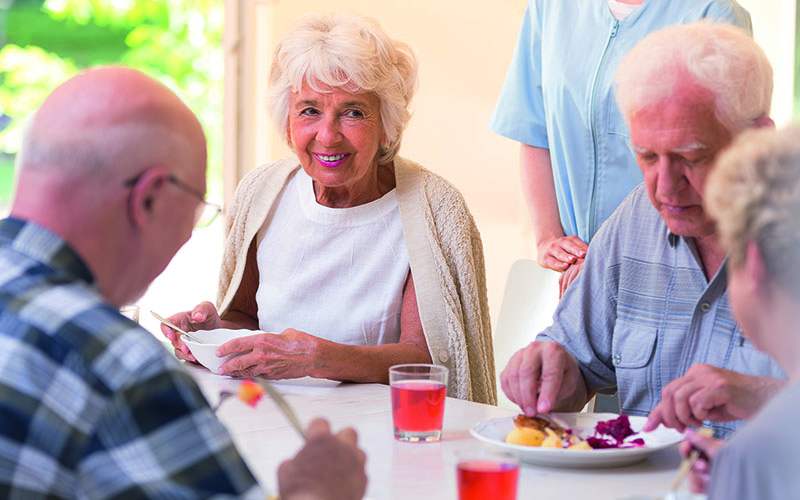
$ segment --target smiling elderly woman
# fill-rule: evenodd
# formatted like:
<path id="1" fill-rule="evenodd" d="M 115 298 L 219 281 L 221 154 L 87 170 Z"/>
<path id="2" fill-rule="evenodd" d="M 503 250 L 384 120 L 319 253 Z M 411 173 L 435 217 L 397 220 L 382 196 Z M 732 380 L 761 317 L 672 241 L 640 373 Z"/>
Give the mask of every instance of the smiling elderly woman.
<path id="1" fill-rule="evenodd" d="M 389 38 L 373 19 L 348 15 L 309 15 L 295 24 L 277 46 L 271 71 L 269 99 L 272 117 L 296 155 L 256 169 L 241 181 L 226 220 L 227 239 L 221 272 L 217 308 L 207 302 L 169 319 L 189 330 L 219 327 L 268 331 L 224 344 L 218 354 L 244 352 L 221 366 L 221 373 L 237 376 L 262 376 L 273 379 L 309 376 L 360 382 L 388 382 L 388 367 L 397 363 L 432 362 L 449 368 L 448 396 L 488 403 L 496 403 L 493 353 L 486 293 L 483 254 L 479 233 L 460 193 L 451 184 L 415 163 L 397 156 L 403 131 L 410 117 L 409 105 L 416 88 L 416 60 L 409 46 Z M 163 326 L 181 359 L 193 359 L 174 331 Z"/>

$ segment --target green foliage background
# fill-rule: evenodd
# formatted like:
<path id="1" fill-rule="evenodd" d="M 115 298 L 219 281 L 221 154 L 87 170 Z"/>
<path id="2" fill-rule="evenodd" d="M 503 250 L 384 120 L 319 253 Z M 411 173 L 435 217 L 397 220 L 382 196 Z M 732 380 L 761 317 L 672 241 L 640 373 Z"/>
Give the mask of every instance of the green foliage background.
<path id="1" fill-rule="evenodd" d="M 53 88 L 82 68 L 100 64 L 121 63 L 142 70 L 171 88 L 198 114 L 207 134 L 209 145 L 209 189 L 211 197 L 219 197 L 221 192 L 221 150 L 223 61 L 221 43 L 224 15 L 222 0 L 12 0 L 10 7 L 0 12 L 5 18 L 5 32 L 0 55 L 0 110 L 13 119 L 0 134 L 0 203 L 10 192 L 10 158 L 18 149 L 24 120 Z M 7 4 L 9 0 L 0 0 L 0 5 Z"/>

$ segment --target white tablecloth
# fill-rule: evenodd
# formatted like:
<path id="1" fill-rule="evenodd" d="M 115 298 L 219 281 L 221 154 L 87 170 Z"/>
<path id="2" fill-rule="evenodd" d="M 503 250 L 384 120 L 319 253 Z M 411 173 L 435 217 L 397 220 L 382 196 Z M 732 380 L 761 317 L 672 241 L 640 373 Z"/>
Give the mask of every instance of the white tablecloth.
<path id="1" fill-rule="evenodd" d="M 449 398 L 446 402 L 442 441 L 438 443 L 401 443 L 393 439 L 391 405 L 389 387 L 377 384 L 345 384 L 321 379 L 299 379 L 274 382 L 275 387 L 295 410 L 304 425 L 317 416 L 325 416 L 336 430 L 350 425 L 358 431 L 360 445 L 367 455 L 367 473 L 369 478 L 367 499 L 404 499 L 419 500 L 456 498 L 456 458 L 459 451 L 479 448 L 485 445 L 470 436 L 469 429 L 477 422 L 492 418 L 516 415 L 510 410 Z M 680 459 L 677 449 L 672 448 L 655 453 L 643 462 L 631 466 L 607 469 L 560 469 L 521 464 L 518 499 L 598 499 L 656 498 L 668 490 L 675 476 Z M 277 491 L 275 470 L 282 461 L 294 455 L 302 445 L 301 439 L 266 394 L 257 407 L 253 408 L 234 398 L 225 402 L 218 411 L 218 416 L 230 431 L 237 447 L 260 483 L 272 491 Z M 221 389 L 236 390 L 240 381 L 212 374 L 204 368 L 186 365 L 212 405 L 218 401 Z"/>

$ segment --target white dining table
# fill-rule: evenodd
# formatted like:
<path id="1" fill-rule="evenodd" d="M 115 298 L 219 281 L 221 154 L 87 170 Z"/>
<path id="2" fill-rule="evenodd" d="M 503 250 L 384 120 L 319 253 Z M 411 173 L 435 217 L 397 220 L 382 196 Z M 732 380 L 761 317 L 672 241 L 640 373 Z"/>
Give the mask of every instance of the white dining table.
<path id="1" fill-rule="evenodd" d="M 450 398 L 446 400 L 442 441 L 435 443 L 405 443 L 394 440 L 389 386 L 379 384 L 350 384 L 321 379 L 305 378 L 273 382 L 274 386 L 293 408 L 305 426 L 317 415 L 329 419 L 334 431 L 351 426 L 358 432 L 359 445 L 367 455 L 367 499 L 457 499 L 456 468 L 458 453 L 476 450 L 487 445 L 473 438 L 468 431 L 476 423 L 489 419 L 517 415 L 513 410 Z M 600 469 L 567 469 L 521 464 L 518 487 L 518 499 L 656 499 L 670 488 L 681 458 L 676 447 L 656 452 L 644 461 L 630 466 Z M 216 412 L 232 436 L 236 446 L 258 481 L 268 491 L 277 492 L 276 470 L 281 462 L 295 455 L 302 445 L 302 439 L 266 394 L 255 408 L 235 398 L 227 399 Z M 217 404 L 221 390 L 236 391 L 241 381 L 213 374 L 204 367 L 185 365 L 211 404 Z"/>

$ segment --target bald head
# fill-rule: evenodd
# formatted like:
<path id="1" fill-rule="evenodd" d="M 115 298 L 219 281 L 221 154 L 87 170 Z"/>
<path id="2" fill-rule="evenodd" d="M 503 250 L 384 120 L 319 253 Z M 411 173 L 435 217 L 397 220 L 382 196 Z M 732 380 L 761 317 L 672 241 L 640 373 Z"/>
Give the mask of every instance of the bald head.
<path id="1" fill-rule="evenodd" d="M 177 186 L 189 186 L 193 192 L 205 192 L 206 147 L 203 131 L 196 117 L 177 96 L 161 84 L 137 71 L 121 67 L 106 67 L 86 71 L 65 82 L 51 93 L 29 122 L 17 162 L 17 179 L 11 216 L 38 224 L 59 236 L 82 257 L 96 279 L 100 291 L 109 302 L 118 305 L 135 300 L 164 268 L 177 250 L 191 235 L 198 198 Z"/>
<path id="2" fill-rule="evenodd" d="M 62 84 L 51 93 L 32 118 L 23 141 L 19 161 L 19 168 L 44 170 L 68 178 L 85 181 L 88 176 L 104 178 L 136 174 L 137 170 L 155 163 L 164 163 L 197 149 L 197 144 L 203 144 L 203 158 L 193 159 L 204 164 L 204 136 L 197 118 L 179 98 L 166 87 L 138 71 L 122 67 L 105 67 L 85 71 Z"/>

